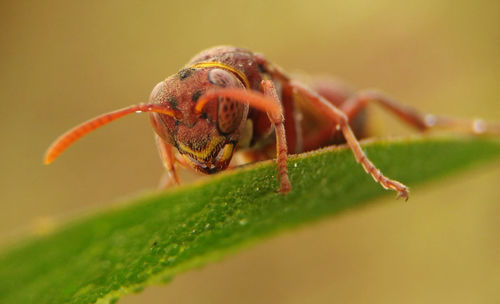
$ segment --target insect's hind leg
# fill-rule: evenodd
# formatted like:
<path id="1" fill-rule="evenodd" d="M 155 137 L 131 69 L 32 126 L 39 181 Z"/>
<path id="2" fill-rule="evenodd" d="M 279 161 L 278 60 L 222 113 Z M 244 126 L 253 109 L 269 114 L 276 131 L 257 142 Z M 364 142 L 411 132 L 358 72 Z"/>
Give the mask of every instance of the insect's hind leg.
<path id="1" fill-rule="evenodd" d="M 408 198 L 408 188 L 400 182 L 390 179 L 383 175 L 368 158 L 363 151 L 351 128 L 350 129 L 348 117 L 344 112 L 320 95 L 299 83 L 291 80 L 287 85 L 289 85 L 295 89 L 306 98 L 309 103 L 320 111 L 325 114 L 325 116 L 334 121 L 339 125 L 346 141 L 353 153 L 357 162 L 361 164 L 366 172 L 372 176 L 374 180 L 380 184 L 386 189 L 394 190 L 398 192 L 398 197 L 403 197 L 406 201 Z"/>
<path id="2" fill-rule="evenodd" d="M 500 134 L 500 124 L 487 123 L 480 119 L 470 120 L 439 116 L 428 114 L 423 114 L 412 108 L 402 104 L 390 98 L 379 92 L 372 90 L 367 90 L 355 94 L 346 101 L 340 108 L 348 117 L 354 117 L 357 113 L 365 108 L 369 103 L 376 103 L 385 108 L 411 126 L 421 131 L 426 131 L 430 129 L 446 129 L 455 130 L 467 133 L 480 134 L 487 133 Z"/>

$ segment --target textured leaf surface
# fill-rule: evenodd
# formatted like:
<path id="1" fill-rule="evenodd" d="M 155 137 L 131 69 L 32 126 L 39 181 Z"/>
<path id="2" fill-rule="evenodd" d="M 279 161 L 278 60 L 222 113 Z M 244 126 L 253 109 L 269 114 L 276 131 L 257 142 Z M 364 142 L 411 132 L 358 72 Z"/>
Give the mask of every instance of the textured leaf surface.
<path id="1" fill-rule="evenodd" d="M 278 187 L 272 162 L 266 162 L 210 178 L 207 182 L 195 184 L 165 192 L 138 198 L 110 210 L 74 222 L 45 237 L 31 238 L 0 255 L 0 303 L 108 303 L 127 293 L 138 291 L 149 284 L 168 281 L 177 273 L 208 263 L 273 233 L 366 204 L 375 197 L 387 193 L 368 176 L 355 161 L 350 151 L 342 148 L 318 151 L 292 158 L 289 163 L 293 192 L 284 197 L 274 192 Z M 500 142 L 483 139 L 445 138 L 416 139 L 372 142 L 364 145 L 368 155 L 385 174 L 410 186 L 462 169 L 476 163 L 500 157 Z M 414 195 L 418 195 L 418 191 L 413 191 L 410 196 Z"/>

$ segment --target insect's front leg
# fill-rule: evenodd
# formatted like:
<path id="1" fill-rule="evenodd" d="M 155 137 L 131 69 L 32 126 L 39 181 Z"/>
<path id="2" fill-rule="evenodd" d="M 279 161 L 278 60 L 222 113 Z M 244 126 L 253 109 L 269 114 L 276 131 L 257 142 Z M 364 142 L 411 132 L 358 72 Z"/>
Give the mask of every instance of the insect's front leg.
<path id="1" fill-rule="evenodd" d="M 270 120 L 273 124 L 275 128 L 276 140 L 277 166 L 278 172 L 278 177 L 280 181 L 280 188 L 279 192 L 282 194 L 286 194 L 291 190 L 291 186 L 288 175 L 287 162 L 288 149 L 287 145 L 283 111 L 282 110 L 278 112 L 272 112 L 268 111 L 267 113 Z M 282 109 L 274 84 L 271 80 L 263 80 L 261 83 L 261 88 L 265 95 L 269 97 Z"/>
<path id="2" fill-rule="evenodd" d="M 291 81 L 287 84 L 296 90 L 313 106 L 323 113 L 338 124 L 345 138 L 355 157 L 356 161 L 362 165 L 366 172 L 372 176 L 374 180 L 381 184 L 384 188 L 394 190 L 398 192 L 398 197 L 403 197 L 406 201 L 408 198 L 408 188 L 400 182 L 385 177 L 366 156 L 361 147 L 352 130 L 349 125 L 348 116 L 343 112 L 324 98 L 296 81 Z"/>
<path id="3" fill-rule="evenodd" d="M 173 151 L 173 147 L 167 143 L 157 135 L 155 134 L 156 143 L 162 162 L 164 166 L 168 173 L 162 177 L 159 184 L 159 188 L 167 188 L 175 184 L 180 185 L 180 180 L 178 176 L 174 165 L 176 160 Z"/>

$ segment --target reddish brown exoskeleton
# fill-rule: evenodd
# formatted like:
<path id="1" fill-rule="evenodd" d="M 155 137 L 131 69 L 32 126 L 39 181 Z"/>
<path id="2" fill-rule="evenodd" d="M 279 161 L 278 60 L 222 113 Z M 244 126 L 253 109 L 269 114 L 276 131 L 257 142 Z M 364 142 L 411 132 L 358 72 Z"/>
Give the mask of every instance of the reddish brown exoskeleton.
<path id="1" fill-rule="evenodd" d="M 260 55 L 240 48 L 224 46 L 205 50 L 193 58 L 182 70 L 156 85 L 147 104 L 135 105 L 99 116 L 78 126 L 64 134 L 53 143 L 46 153 L 45 163 L 49 164 L 73 142 L 93 130 L 125 115 L 137 112 L 149 112 L 161 158 L 172 180 L 179 184 L 175 166 L 176 162 L 207 174 L 215 173 L 227 168 L 236 148 L 243 149 L 254 149 L 246 155 L 253 161 L 268 158 L 269 145 L 275 145 L 280 186 L 279 192 L 285 194 L 292 189 L 287 172 L 287 153 L 298 153 L 315 149 L 331 144 L 346 142 L 353 152 L 355 158 L 372 177 L 385 188 L 397 191 L 399 197 L 408 198 L 408 188 L 400 182 L 385 177 L 366 156 L 356 138 L 363 136 L 363 110 L 372 101 L 382 106 L 412 126 L 422 131 L 435 127 L 456 128 L 475 133 L 500 133 L 500 126 L 486 123 L 480 120 L 466 121 L 421 114 L 375 91 L 353 93 L 330 81 L 315 82 L 310 88 L 292 79 L 279 68 Z"/>

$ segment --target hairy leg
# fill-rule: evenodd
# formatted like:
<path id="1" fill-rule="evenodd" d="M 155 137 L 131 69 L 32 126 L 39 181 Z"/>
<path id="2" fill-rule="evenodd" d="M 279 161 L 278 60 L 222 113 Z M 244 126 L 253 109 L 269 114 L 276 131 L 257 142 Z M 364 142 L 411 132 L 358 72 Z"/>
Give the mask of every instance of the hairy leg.
<path id="1" fill-rule="evenodd" d="M 278 172 L 278 177 L 280 181 L 280 194 L 286 194 L 291 190 L 291 186 L 288 175 L 287 162 L 288 153 L 285 128 L 284 119 L 283 113 L 276 113 L 268 112 L 268 117 L 275 127 L 276 141 L 277 164 Z M 276 104 L 281 104 L 277 94 L 276 90 L 272 81 L 270 80 L 263 80 L 261 83 L 261 88 L 265 95 L 269 97 L 274 100 Z"/>
<path id="2" fill-rule="evenodd" d="M 382 185 L 386 189 L 394 190 L 398 192 L 398 197 L 402 197 L 407 200 L 408 198 L 408 188 L 399 182 L 388 178 L 383 175 L 367 157 L 363 151 L 351 128 L 350 129 L 348 117 L 346 114 L 323 97 L 299 83 L 294 81 L 290 81 L 289 85 L 296 89 L 299 93 L 303 95 L 311 105 L 315 107 L 327 117 L 336 122 L 344 136 L 355 157 L 356 161 L 362 165 L 366 172 L 372 176 L 374 180 Z"/>

